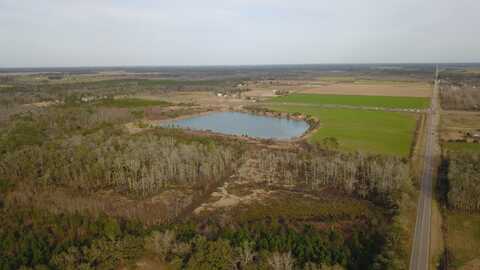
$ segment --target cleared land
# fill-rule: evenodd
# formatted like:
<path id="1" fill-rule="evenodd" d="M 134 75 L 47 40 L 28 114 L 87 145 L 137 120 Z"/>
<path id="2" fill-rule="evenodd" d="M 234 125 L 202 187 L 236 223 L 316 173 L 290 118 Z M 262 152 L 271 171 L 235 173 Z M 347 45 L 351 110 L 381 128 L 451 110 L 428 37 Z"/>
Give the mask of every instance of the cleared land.
<path id="1" fill-rule="evenodd" d="M 480 261 L 478 260 L 480 257 L 480 214 L 465 213 L 457 211 L 448 211 L 448 235 L 447 248 L 452 252 L 453 258 L 451 258 L 449 265 L 455 268 L 465 267 L 464 269 L 480 269 L 478 268 L 465 268 L 466 265 L 472 265 L 480 268 Z M 475 264 L 474 259 L 478 259 Z"/>
<path id="2" fill-rule="evenodd" d="M 291 95 L 277 97 L 270 100 L 273 102 L 294 103 L 314 105 L 340 105 L 353 106 L 376 107 L 389 108 L 412 109 L 423 109 L 428 107 L 430 102 L 428 98 L 408 97 L 398 97 L 376 96 L 366 96 L 332 95 L 304 94 L 293 94 Z"/>
<path id="3" fill-rule="evenodd" d="M 273 105 L 268 108 L 278 111 L 283 111 L 293 113 L 300 113 L 314 116 L 320 120 L 320 128 L 311 135 L 310 142 L 322 142 L 323 138 L 333 137 L 338 140 L 340 148 L 349 151 L 353 151 L 357 150 L 371 153 L 386 154 L 402 156 L 408 156 L 413 139 L 416 122 L 416 116 L 412 114 L 408 114 L 392 112 L 384 112 L 343 109 L 328 109 L 290 105 Z"/>

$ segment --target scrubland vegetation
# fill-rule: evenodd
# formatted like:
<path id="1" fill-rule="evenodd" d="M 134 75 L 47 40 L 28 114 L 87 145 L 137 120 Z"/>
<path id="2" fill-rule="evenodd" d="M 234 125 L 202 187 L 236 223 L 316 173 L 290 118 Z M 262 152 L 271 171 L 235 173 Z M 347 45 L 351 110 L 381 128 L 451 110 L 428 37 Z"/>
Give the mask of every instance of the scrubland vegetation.
<path id="1" fill-rule="evenodd" d="M 480 111 L 480 75 L 473 73 L 463 73 L 457 72 L 445 71 L 440 74 L 440 78 L 442 82 L 440 91 L 441 95 L 441 104 L 443 109 L 450 110 L 469 110 Z"/>

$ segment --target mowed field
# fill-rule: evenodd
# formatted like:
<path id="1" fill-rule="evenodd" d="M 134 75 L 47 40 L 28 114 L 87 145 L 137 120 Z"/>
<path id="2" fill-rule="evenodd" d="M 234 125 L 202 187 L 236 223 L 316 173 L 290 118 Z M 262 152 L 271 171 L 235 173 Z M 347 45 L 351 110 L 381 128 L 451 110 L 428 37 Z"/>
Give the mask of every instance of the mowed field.
<path id="1" fill-rule="evenodd" d="M 449 264 L 456 269 L 480 269 L 480 215 L 478 214 L 466 213 L 458 211 L 448 211 L 447 216 L 448 235 L 447 248 L 453 253 L 453 257 Z"/>
<path id="2" fill-rule="evenodd" d="M 476 153 L 480 153 L 480 143 L 475 143 L 455 142 L 450 142 L 445 144 L 447 150 L 451 151 L 464 152 Z"/>
<path id="3" fill-rule="evenodd" d="M 414 97 L 403 97 L 381 96 L 369 96 L 347 95 L 330 95 L 308 94 L 290 94 L 292 95 L 281 96 L 270 99 L 271 102 L 286 103 L 292 103 L 314 105 L 341 105 L 348 106 L 373 107 L 407 109 L 423 109 L 428 108 L 430 104 L 430 98 Z"/>
<path id="4" fill-rule="evenodd" d="M 338 140 L 340 148 L 347 151 L 361 151 L 371 153 L 393 155 L 405 157 L 409 155 L 410 150 L 414 137 L 417 116 L 415 114 L 347 109 L 327 109 L 323 108 L 291 105 L 269 105 L 268 107 L 273 110 L 294 113 L 300 113 L 313 116 L 320 120 L 320 128 L 313 133 L 309 139 L 312 143 L 317 142 L 321 143 L 324 138 L 333 137 Z"/>

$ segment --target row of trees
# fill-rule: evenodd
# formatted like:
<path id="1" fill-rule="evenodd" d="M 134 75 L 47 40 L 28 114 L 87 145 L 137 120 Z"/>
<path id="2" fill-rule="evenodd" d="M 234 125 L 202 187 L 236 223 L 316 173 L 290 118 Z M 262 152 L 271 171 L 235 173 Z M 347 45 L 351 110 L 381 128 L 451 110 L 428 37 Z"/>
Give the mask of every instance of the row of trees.
<path id="1" fill-rule="evenodd" d="M 296 153 L 281 151 L 264 151 L 255 152 L 255 159 L 258 160 L 259 173 L 268 183 L 286 185 L 301 185 L 313 189 L 318 189 L 325 186 L 331 186 L 352 194 L 390 205 L 394 196 L 398 194 L 404 186 L 408 185 L 410 181 L 409 168 L 408 164 L 398 158 L 381 156 L 370 156 L 354 153 L 350 154 L 328 151 L 316 151 L 304 153 Z"/>
<path id="2" fill-rule="evenodd" d="M 221 145 L 196 143 L 179 143 L 172 137 L 156 137 L 152 135 L 144 135 L 132 138 L 125 136 L 112 137 L 105 140 L 100 136 L 77 136 L 67 140 L 40 145 L 28 146 L 16 151 L 7 153 L 0 161 L 0 177 L 17 181 L 31 181 L 35 183 L 64 185 L 88 191 L 96 190 L 107 187 L 127 188 L 131 192 L 143 195 L 151 194 L 173 185 L 201 186 L 206 187 L 230 175 L 236 164 L 237 154 L 233 148 Z"/>

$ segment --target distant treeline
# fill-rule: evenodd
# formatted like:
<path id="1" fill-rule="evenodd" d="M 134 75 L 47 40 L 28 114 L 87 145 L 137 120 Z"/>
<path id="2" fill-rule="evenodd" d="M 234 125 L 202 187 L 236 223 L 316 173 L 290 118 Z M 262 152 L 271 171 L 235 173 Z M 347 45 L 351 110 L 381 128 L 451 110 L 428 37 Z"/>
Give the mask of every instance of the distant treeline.
<path id="1" fill-rule="evenodd" d="M 65 102 L 72 96 L 88 96 L 86 97 L 97 96 L 101 97 L 105 96 L 126 95 L 144 93 L 155 93 L 169 91 L 199 91 L 197 90 L 216 91 L 230 89 L 236 85 L 236 81 L 214 80 L 184 80 L 162 79 L 109 79 L 107 80 L 85 81 L 62 83 L 30 83 L 26 82 L 10 83 L 8 87 L 4 87 L 0 88 L 0 104 L 26 104 L 44 101 L 56 101 Z"/>
<path id="2" fill-rule="evenodd" d="M 298 185 L 311 189 L 317 189 L 327 186 L 334 187 L 347 193 L 372 200 L 390 207 L 403 187 L 411 185 L 408 164 L 398 158 L 382 156 L 368 156 L 360 154 L 351 154 L 332 151 L 317 151 L 313 150 L 300 153 L 293 153 L 282 151 L 260 151 L 254 154 L 259 162 L 259 172 L 267 182 L 274 184 Z"/>

